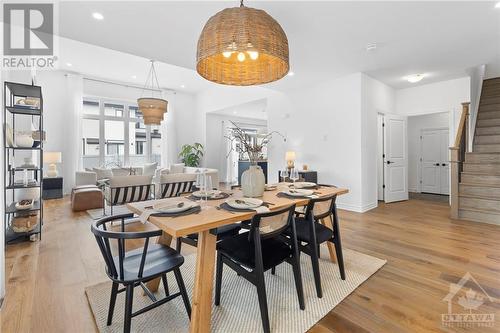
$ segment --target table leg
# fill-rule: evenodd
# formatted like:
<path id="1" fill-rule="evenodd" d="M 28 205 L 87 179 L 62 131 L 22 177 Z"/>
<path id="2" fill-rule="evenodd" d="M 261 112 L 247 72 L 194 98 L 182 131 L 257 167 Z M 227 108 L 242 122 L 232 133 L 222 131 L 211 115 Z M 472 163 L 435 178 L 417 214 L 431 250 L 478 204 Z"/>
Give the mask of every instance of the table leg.
<path id="1" fill-rule="evenodd" d="M 192 310 L 190 328 L 190 333 L 201 333 L 210 332 L 211 317 L 213 284 L 215 260 L 216 248 L 216 236 L 211 233 L 207 230 L 199 233 L 198 237 L 197 256 L 193 294 L 192 301 Z"/>
<path id="2" fill-rule="evenodd" d="M 170 246 L 172 241 L 172 236 L 163 231 L 161 236 L 158 238 L 157 242 L 158 244 L 162 244 L 168 246 Z M 148 289 L 152 292 L 156 292 L 158 289 L 160 282 L 161 278 L 157 278 L 146 283 Z M 146 295 L 145 292 L 144 295 Z"/>
<path id="3" fill-rule="evenodd" d="M 335 251 L 334 244 L 328 241 L 326 241 L 330 257 L 330 260 L 335 263 L 337 262 L 336 257 Z M 327 227 L 333 230 L 332 215 L 331 215 L 326 218 L 321 220 L 321 223 Z"/>

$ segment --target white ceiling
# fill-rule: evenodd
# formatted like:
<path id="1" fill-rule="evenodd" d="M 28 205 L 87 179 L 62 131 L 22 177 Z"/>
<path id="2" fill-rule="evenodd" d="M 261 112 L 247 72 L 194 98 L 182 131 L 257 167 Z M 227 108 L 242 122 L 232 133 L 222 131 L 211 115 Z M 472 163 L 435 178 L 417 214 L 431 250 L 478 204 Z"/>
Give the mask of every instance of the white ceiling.
<path id="1" fill-rule="evenodd" d="M 484 63 L 488 64 L 489 76 L 500 76 L 500 9 L 494 9 L 494 2 L 471 1 L 417 2 L 381 2 L 245 1 L 248 6 L 264 9 L 280 23 L 289 37 L 291 69 L 297 75 L 272 83 L 269 87 L 279 89 L 294 89 L 326 79 L 361 71 L 395 88 L 412 86 L 402 78 L 414 73 L 426 73 L 427 77 L 418 84 L 422 84 L 464 76 L 467 68 Z M 223 8 L 237 5 L 239 1 L 120 1 L 78 2 L 60 2 L 59 34 L 64 37 L 191 69 L 195 68 L 196 46 L 200 31 L 209 17 Z M 94 11 L 104 14 L 104 20 L 98 22 L 90 16 Z M 365 46 L 371 43 L 378 43 L 378 49 L 367 53 Z"/>

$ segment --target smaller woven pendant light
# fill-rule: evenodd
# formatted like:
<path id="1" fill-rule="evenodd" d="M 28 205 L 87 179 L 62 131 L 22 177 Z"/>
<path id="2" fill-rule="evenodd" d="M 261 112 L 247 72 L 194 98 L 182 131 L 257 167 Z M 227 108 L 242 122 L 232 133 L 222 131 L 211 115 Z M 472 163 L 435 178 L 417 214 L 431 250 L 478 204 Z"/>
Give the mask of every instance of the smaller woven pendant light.
<path id="1" fill-rule="evenodd" d="M 261 84 L 279 80 L 289 72 L 289 50 L 287 36 L 277 21 L 264 11 L 244 6 L 242 0 L 239 7 L 227 8 L 219 12 L 208 20 L 202 31 L 198 41 L 197 52 L 197 71 L 201 76 L 210 81 L 228 85 L 245 86 Z"/>
<path id="2" fill-rule="evenodd" d="M 164 115 L 167 111 L 168 102 L 162 98 L 149 97 L 142 97 L 137 100 L 139 110 L 143 115 L 145 125 L 159 125 L 163 119 Z M 147 77 L 146 82 L 143 89 L 143 93 L 147 87 L 150 76 L 151 78 L 151 90 L 152 96 L 155 89 L 154 84 L 156 81 L 156 87 L 160 92 L 160 97 L 161 97 L 161 91 L 154 66 L 154 60 L 151 60 L 151 67 Z"/>

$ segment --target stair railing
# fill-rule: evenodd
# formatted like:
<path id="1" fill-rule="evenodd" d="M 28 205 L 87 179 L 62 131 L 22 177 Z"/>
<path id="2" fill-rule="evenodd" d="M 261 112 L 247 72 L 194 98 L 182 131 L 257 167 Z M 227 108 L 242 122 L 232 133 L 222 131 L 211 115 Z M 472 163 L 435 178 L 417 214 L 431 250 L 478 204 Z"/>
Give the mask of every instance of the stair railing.
<path id="1" fill-rule="evenodd" d="M 451 218 L 456 219 L 459 217 L 459 186 L 461 174 L 463 170 L 463 164 L 465 160 L 465 155 L 469 148 L 469 141 L 470 125 L 469 116 L 470 102 L 462 103 L 462 112 L 456 136 L 454 146 L 450 147 L 451 159 L 450 158 L 451 180 Z"/>

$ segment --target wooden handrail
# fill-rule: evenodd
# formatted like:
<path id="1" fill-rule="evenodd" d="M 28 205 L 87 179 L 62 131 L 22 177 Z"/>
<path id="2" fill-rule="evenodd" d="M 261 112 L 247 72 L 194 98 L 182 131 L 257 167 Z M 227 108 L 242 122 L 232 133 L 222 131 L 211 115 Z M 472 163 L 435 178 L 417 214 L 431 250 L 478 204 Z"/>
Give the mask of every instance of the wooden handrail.
<path id="1" fill-rule="evenodd" d="M 462 112 L 456 136 L 454 146 L 450 147 L 451 156 L 450 157 L 451 184 L 450 199 L 451 207 L 451 218 L 455 219 L 459 219 L 459 186 L 461 173 L 463 169 L 463 163 L 465 160 L 465 155 L 468 149 L 469 133 L 469 112 L 470 102 L 462 103 Z"/>
<path id="2" fill-rule="evenodd" d="M 470 102 L 466 102 L 462 103 L 462 111 L 458 129 L 457 132 L 453 148 L 458 149 L 460 148 L 460 144 L 465 133 L 463 132 L 467 132 L 468 126 L 468 122 L 469 112 Z M 467 137 L 465 137 L 465 138 L 467 142 Z"/>

